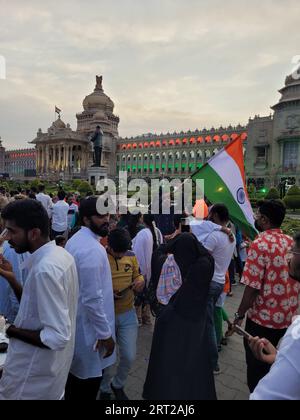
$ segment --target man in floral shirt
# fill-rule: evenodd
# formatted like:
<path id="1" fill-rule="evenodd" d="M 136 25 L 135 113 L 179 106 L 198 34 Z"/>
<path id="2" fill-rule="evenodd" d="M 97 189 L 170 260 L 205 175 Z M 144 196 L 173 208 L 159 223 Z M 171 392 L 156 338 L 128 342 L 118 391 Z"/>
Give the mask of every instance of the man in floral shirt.
<path id="1" fill-rule="evenodd" d="M 247 286 L 239 309 L 235 316 L 235 323 L 241 325 L 247 313 L 246 330 L 254 337 L 263 337 L 267 339 L 276 347 L 292 322 L 293 316 L 297 314 L 300 284 L 289 277 L 289 269 L 287 256 L 293 244 L 293 239 L 284 234 L 280 229 L 285 217 L 286 210 L 282 202 L 275 200 L 258 202 L 258 211 L 256 219 L 256 228 L 262 232 L 253 243 L 249 251 L 248 257 L 241 282 Z M 253 392 L 257 384 L 270 371 L 270 365 L 257 360 L 252 353 L 247 340 L 245 340 L 248 385 L 251 393 Z"/>

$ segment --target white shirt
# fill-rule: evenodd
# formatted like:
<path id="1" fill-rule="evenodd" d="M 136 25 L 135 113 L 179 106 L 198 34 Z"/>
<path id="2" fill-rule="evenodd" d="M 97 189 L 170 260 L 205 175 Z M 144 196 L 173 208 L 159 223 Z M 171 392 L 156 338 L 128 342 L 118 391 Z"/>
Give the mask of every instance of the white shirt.
<path id="1" fill-rule="evenodd" d="M 213 231 L 202 243 L 205 248 L 210 252 L 214 259 L 215 263 L 215 268 L 214 275 L 212 281 L 221 284 L 225 284 L 225 277 L 229 267 L 236 245 L 236 241 L 230 242 L 229 236 L 222 232 L 218 231 Z"/>
<path id="2" fill-rule="evenodd" d="M 270 371 L 259 383 L 250 398 L 252 400 L 300 400 L 300 319 L 299 315 L 294 321 L 283 338 L 281 342 L 280 348 L 275 361 Z"/>
<path id="3" fill-rule="evenodd" d="M 140 231 L 133 240 L 133 244 L 132 248 L 138 260 L 141 272 L 145 279 L 148 286 L 151 278 L 151 264 L 153 252 L 153 237 L 150 228 L 145 228 Z"/>
<path id="4" fill-rule="evenodd" d="M 36 199 L 40 202 L 41 202 L 43 206 L 46 210 L 50 219 L 52 216 L 52 210 L 53 204 L 51 199 L 50 196 L 47 195 L 43 193 L 40 193 L 36 195 Z"/>
<path id="5" fill-rule="evenodd" d="M 0 400 L 57 400 L 62 399 L 73 355 L 75 339 L 75 328 L 78 294 L 78 281 L 76 268 L 74 260 L 64 249 L 56 246 L 54 242 L 50 242 L 39 249 L 28 258 L 26 262 L 28 274 L 24 288 L 19 311 L 14 325 L 18 328 L 40 332 L 41 341 L 50 349 L 42 349 L 15 339 L 10 339 L 9 349 L 0 385 Z"/>
<path id="6" fill-rule="evenodd" d="M 194 218 L 191 218 L 190 223 L 189 222 L 190 226 L 192 232 L 197 238 L 200 243 L 203 243 L 213 231 L 219 231 L 223 228 L 221 226 L 214 223 L 210 221 L 202 220 L 198 220 Z"/>
<path id="7" fill-rule="evenodd" d="M 67 230 L 68 226 L 68 218 L 69 206 L 64 200 L 60 200 L 53 206 L 52 213 L 52 229 L 56 232 L 64 232 Z"/>
<path id="8" fill-rule="evenodd" d="M 75 353 L 71 369 L 71 373 L 75 376 L 81 379 L 95 378 L 102 376 L 102 370 L 115 363 L 116 358 L 115 353 L 109 358 L 103 359 L 101 355 L 93 350 L 96 341 L 102 339 L 107 339 L 114 335 L 115 325 L 114 302 L 111 271 L 106 251 L 99 241 L 99 237 L 86 227 L 82 227 L 80 231 L 73 236 L 67 243 L 66 248 L 74 257 L 78 272 L 80 289 L 78 307 L 76 337 Z"/>

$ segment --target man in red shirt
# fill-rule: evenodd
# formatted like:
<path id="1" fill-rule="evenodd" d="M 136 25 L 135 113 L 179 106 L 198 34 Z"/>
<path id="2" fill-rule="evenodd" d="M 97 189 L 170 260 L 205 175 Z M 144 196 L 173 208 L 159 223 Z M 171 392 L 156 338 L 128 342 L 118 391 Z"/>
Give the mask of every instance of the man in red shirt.
<path id="1" fill-rule="evenodd" d="M 282 232 L 280 228 L 285 218 L 286 210 L 282 202 L 277 200 L 267 200 L 258 203 L 258 211 L 256 219 L 256 228 L 262 232 L 251 245 L 241 282 L 247 286 L 239 309 L 235 316 L 235 324 L 241 325 L 247 313 L 246 329 L 253 337 L 265 337 L 276 347 L 292 322 L 292 318 L 297 314 L 300 284 L 290 278 L 288 260 L 287 256 L 293 245 L 293 240 Z M 247 372 L 247 380 L 251 394 L 258 383 L 270 370 L 270 365 L 257 360 L 252 352 L 246 339 L 244 343 L 246 352 Z"/>

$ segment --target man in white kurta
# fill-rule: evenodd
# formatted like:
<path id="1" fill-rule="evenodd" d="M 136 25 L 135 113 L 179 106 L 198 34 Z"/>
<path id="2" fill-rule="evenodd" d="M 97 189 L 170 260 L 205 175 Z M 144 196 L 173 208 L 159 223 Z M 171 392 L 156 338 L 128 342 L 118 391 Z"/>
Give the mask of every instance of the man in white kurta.
<path id="1" fill-rule="evenodd" d="M 71 374 L 68 383 L 66 397 L 70 400 L 76 399 L 77 395 L 81 395 L 81 398 L 94 400 L 99 389 L 103 369 L 115 363 L 116 358 L 115 353 L 106 358 L 105 343 L 109 340 L 113 340 L 115 328 L 114 303 L 111 271 L 106 251 L 100 243 L 100 238 L 97 232 L 97 222 L 100 234 L 102 217 L 96 213 L 96 200 L 92 197 L 81 202 L 80 211 L 81 223 L 92 221 L 90 227 L 83 226 L 80 231 L 69 240 L 66 246 L 67 251 L 74 257 L 78 272 L 80 293 L 79 291 L 75 352 L 70 372 Z M 100 343 L 100 351 L 95 351 L 96 343 Z M 103 220 L 107 222 L 107 217 L 103 215 Z"/>
<path id="2" fill-rule="evenodd" d="M 7 333 L 10 339 L 8 354 L 0 383 L 0 400 L 57 400 L 62 399 L 68 374 L 72 360 L 75 338 L 75 328 L 78 294 L 78 281 L 76 268 L 74 260 L 66 251 L 56 246 L 55 242 L 49 242 L 48 235 L 49 225 L 48 217 L 41 204 L 33 200 L 24 200 L 24 202 L 15 202 L 8 205 L 2 215 L 6 223 L 10 237 L 9 241 L 15 248 L 18 253 L 28 250 L 32 253 L 25 263 L 28 273 L 22 294 L 19 311 L 13 326 L 7 328 Z M 8 272 L 1 266 L 1 273 L 4 277 Z M 37 246 L 33 253 L 32 249 L 37 242 L 43 244 Z M 30 220 L 30 215 L 35 216 Z"/>

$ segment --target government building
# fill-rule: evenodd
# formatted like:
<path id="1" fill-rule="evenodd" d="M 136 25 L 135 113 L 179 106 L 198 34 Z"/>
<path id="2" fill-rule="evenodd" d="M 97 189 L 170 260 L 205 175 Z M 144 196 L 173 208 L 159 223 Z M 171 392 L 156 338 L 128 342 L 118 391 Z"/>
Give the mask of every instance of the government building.
<path id="1" fill-rule="evenodd" d="M 13 178 L 23 178 L 34 175 L 41 179 L 53 180 L 88 179 L 88 172 L 93 163 L 93 148 L 90 140 L 97 126 L 101 127 L 104 134 L 103 139 L 102 165 L 107 177 L 116 178 L 119 171 L 127 171 L 130 177 L 135 178 L 141 177 L 146 179 L 162 177 L 169 178 L 185 178 L 192 174 L 230 142 L 238 137 L 243 140 L 247 181 L 254 184 L 259 188 L 277 186 L 283 181 L 300 184 L 300 74 L 287 77 L 284 86 L 279 92 L 281 96 L 278 102 L 273 106 L 271 115 L 251 117 L 247 124 L 243 125 L 204 129 L 198 129 L 186 132 L 161 134 L 145 134 L 137 137 L 121 138 L 118 133 L 119 117 L 114 114 L 114 102 L 103 92 L 102 77 L 96 77 L 96 85 L 94 91 L 83 100 L 83 111 L 76 115 L 77 127 L 76 132 L 59 117 L 44 134 L 40 128 L 32 142 L 34 148 L 20 151 L 6 151 L 0 144 L 0 172 L 6 172 Z"/>

